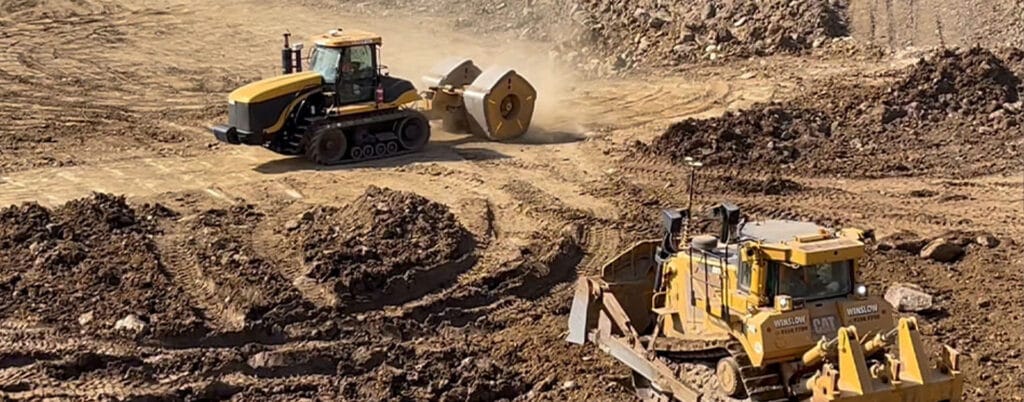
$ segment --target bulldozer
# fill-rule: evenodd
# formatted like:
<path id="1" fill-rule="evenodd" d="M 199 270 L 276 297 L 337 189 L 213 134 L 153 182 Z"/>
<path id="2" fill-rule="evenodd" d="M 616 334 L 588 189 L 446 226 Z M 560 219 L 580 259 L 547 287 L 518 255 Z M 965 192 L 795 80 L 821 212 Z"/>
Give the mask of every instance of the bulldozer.
<path id="1" fill-rule="evenodd" d="M 832 230 L 806 221 L 772 220 L 746 222 L 738 206 L 723 201 L 703 214 L 692 215 L 692 177 L 690 207 L 662 211 L 663 238 L 639 241 L 603 266 L 598 275 L 578 279 L 568 321 L 567 341 L 576 344 L 592 343 L 630 368 L 635 395 L 646 401 L 690 401 L 747 398 L 751 401 L 859 402 L 864 401 L 941 402 L 961 401 L 963 384 L 959 353 L 946 345 L 930 359 L 914 317 L 900 317 L 885 299 L 871 294 L 860 281 L 859 267 L 869 233 L 855 228 Z M 704 387 L 699 379 L 688 375 L 687 364 L 713 368 L 717 386 Z M 718 227 L 714 234 L 695 234 L 697 227 Z"/>
<path id="2" fill-rule="evenodd" d="M 359 30 L 335 29 L 313 38 L 313 47 L 304 64 L 303 43 L 290 44 L 290 34 L 284 34 L 284 45 L 281 50 L 282 74 L 245 85 L 231 92 L 228 97 L 228 123 L 210 128 L 219 141 L 231 144 L 261 146 L 283 155 L 302 155 L 318 165 L 337 165 L 395 156 L 419 151 L 431 140 L 431 120 L 442 120 L 444 130 L 459 133 L 472 133 L 494 141 L 512 140 L 526 133 L 531 123 L 537 92 L 525 78 L 511 68 L 495 67 L 483 70 L 467 58 L 451 57 L 441 61 L 422 78 L 427 88 L 421 92 L 408 80 L 392 77 L 381 61 L 382 38 L 376 34 Z"/>

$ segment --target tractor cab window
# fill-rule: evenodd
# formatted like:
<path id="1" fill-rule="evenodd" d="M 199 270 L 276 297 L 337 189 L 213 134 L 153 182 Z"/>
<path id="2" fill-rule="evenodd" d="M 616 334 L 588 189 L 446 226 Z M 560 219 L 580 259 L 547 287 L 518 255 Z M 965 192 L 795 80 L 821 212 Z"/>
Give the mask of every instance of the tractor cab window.
<path id="1" fill-rule="evenodd" d="M 341 104 L 347 104 L 374 100 L 376 85 L 377 71 L 375 64 L 374 49 L 373 45 L 361 45 L 344 48 L 339 67 L 340 74 L 338 86 L 338 93 Z"/>
<path id="2" fill-rule="evenodd" d="M 325 83 L 334 85 L 337 81 L 339 71 L 338 68 L 342 53 L 341 49 L 316 47 L 312 53 L 310 69 L 315 72 L 319 73 L 323 78 Z"/>
<path id="3" fill-rule="evenodd" d="M 788 295 L 796 299 L 813 300 L 844 296 L 852 291 L 852 261 L 841 261 L 831 263 L 803 266 L 796 266 L 773 262 L 770 268 L 777 277 L 775 281 L 777 287 L 775 295 Z"/>

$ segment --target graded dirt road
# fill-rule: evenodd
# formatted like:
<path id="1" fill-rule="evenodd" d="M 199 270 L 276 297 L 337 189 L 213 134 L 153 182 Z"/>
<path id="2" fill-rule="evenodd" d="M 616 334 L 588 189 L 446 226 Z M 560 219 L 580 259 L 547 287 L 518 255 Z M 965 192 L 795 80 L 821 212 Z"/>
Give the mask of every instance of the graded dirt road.
<path id="1" fill-rule="evenodd" d="M 342 10 L 322 2 L 245 1 L 217 4 L 195 1 L 54 2 L 1 2 L 0 119 L 0 206 L 36 201 L 44 207 L 3 210 L 0 239 L 7 248 L 1 289 L 16 295 L 4 306 L 0 348 L 0 394 L 13 399 L 158 397 L 173 400 L 201 396 L 241 400 L 307 397 L 352 400 L 426 399 L 493 400 L 527 395 L 538 400 L 621 400 L 629 397 L 627 370 L 593 348 L 572 347 L 563 341 L 572 283 L 579 273 L 590 273 L 632 241 L 658 235 L 658 209 L 685 205 L 685 171 L 665 160 L 631 154 L 635 140 L 648 143 L 680 118 L 712 116 L 801 93 L 818 79 L 884 80 L 887 71 L 908 65 L 907 59 L 877 63 L 784 57 L 698 68 L 671 77 L 653 73 L 612 80 L 584 80 L 547 59 L 547 44 L 447 31 L 434 17 L 363 17 L 358 7 Z M 372 30 L 384 36 L 384 58 L 392 74 L 414 80 L 445 55 L 466 55 L 481 64 L 511 64 L 537 86 L 541 95 L 535 130 L 516 143 L 494 143 L 435 130 L 434 142 L 421 154 L 326 170 L 261 149 L 218 145 L 205 128 L 224 118 L 225 93 L 242 83 L 276 74 L 281 31 L 304 37 L 340 26 Z M 926 330 L 970 354 L 968 395 L 981 399 L 1020 397 L 1019 357 L 1017 335 L 998 328 L 1024 320 L 1018 313 L 990 317 L 990 326 L 969 326 L 992 269 L 1008 292 L 985 305 L 1002 308 L 1022 301 L 1010 290 L 1021 281 L 1008 268 L 1021 266 L 1019 239 L 1024 232 L 1024 190 L 1013 172 L 954 179 L 927 175 L 878 179 L 836 179 L 800 171 L 752 174 L 740 169 L 712 166 L 705 174 L 701 205 L 729 199 L 756 217 L 794 217 L 877 229 L 880 236 L 907 229 L 927 237 L 953 230 L 989 231 L 1004 242 L 995 250 L 974 249 L 960 265 L 925 263 L 909 257 L 876 255 L 870 280 L 876 290 L 925 270 L 923 284 L 940 295 L 940 312 L 926 317 Z M 139 315 L 149 327 L 134 342 L 111 330 L 127 313 Z M 798 184 L 785 192 L 772 190 L 780 177 Z M 97 196 L 93 192 L 128 196 L 128 202 Z M 66 307 L 47 310 L 53 296 Z"/>

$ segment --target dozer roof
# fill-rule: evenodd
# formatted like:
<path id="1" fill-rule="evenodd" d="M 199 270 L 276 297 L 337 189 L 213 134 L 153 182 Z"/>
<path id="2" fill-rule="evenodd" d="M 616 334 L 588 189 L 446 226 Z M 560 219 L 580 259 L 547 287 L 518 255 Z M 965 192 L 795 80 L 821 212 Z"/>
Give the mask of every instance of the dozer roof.
<path id="1" fill-rule="evenodd" d="M 769 220 L 765 221 L 750 222 L 744 225 L 742 229 L 741 237 L 749 237 L 767 243 L 784 243 L 793 241 L 799 237 L 819 234 L 822 231 L 827 229 L 811 222 L 780 220 Z"/>
<path id="2" fill-rule="evenodd" d="M 801 265 L 815 264 L 843 259 L 852 259 L 859 258 L 863 252 L 863 243 L 854 239 L 843 237 L 833 237 L 827 234 L 827 229 L 816 224 L 808 222 L 779 220 L 770 220 L 759 222 L 751 222 L 743 226 L 741 237 L 748 237 L 762 242 L 766 247 L 777 250 L 785 251 L 785 259 Z M 773 259 L 780 257 L 772 255 Z"/>
<path id="3" fill-rule="evenodd" d="M 382 41 L 381 37 L 374 33 L 364 31 L 349 29 L 339 29 L 314 37 L 313 39 L 317 46 L 335 48 L 369 44 L 381 45 Z"/>

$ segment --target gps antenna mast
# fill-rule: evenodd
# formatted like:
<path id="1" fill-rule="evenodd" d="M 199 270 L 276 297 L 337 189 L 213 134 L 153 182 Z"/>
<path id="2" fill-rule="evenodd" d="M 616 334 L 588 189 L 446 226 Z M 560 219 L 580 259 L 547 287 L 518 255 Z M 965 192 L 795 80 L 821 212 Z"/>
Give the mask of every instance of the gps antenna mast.
<path id="1" fill-rule="evenodd" d="M 683 233 L 683 240 L 688 239 L 689 231 L 691 226 L 690 222 L 692 217 L 692 210 L 695 187 L 695 181 L 697 170 L 704 165 L 700 162 L 695 160 L 691 157 L 685 157 L 684 161 L 691 169 L 688 187 L 688 197 L 686 226 Z"/>

